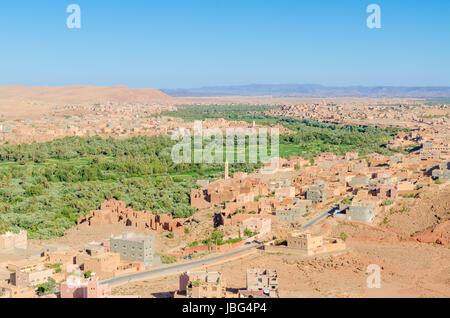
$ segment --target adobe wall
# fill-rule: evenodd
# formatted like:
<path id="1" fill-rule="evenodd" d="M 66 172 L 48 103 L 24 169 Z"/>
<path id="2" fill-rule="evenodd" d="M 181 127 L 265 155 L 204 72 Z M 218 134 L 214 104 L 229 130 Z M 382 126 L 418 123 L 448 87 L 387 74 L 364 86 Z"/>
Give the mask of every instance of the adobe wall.
<path id="1" fill-rule="evenodd" d="M 171 214 L 156 215 L 148 211 L 136 211 L 131 208 L 127 208 L 125 202 L 114 200 L 110 200 L 103 203 L 100 210 L 94 210 L 85 216 L 81 216 L 78 220 L 78 225 L 85 224 L 88 226 L 97 226 L 115 224 L 121 224 L 125 226 L 135 227 L 141 230 L 170 231 L 174 232 L 175 234 L 184 233 L 184 227 L 182 223 L 184 219 L 173 219 Z"/>

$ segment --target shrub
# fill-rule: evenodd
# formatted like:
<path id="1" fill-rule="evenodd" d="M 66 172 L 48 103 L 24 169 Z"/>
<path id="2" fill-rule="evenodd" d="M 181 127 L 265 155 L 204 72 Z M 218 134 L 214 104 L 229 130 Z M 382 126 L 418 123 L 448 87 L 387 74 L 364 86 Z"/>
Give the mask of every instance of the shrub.
<path id="1" fill-rule="evenodd" d="M 47 282 L 37 286 L 36 292 L 40 295 L 45 294 L 51 294 L 56 292 L 56 282 L 53 278 L 49 277 Z"/>
<path id="2" fill-rule="evenodd" d="M 189 243 L 186 245 L 189 247 L 193 247 L 198 245 L 200 243 L 197 241 L 193 241 L 195 242 Z"/>
<path id="3" fill-rule="evenodd" d="M 161 255 L 160 258 L 162 263 L 165 264 L 169 264 L 177 262 L 178 259 L 176 257 L 172 256 L 165 255 Z"/>

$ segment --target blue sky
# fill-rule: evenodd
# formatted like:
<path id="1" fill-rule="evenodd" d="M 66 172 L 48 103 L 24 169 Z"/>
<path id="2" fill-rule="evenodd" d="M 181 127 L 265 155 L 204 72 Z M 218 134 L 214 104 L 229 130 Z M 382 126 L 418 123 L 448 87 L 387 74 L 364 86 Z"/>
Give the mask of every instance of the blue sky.
<path id="1" fill-rule="evenodd" d="M 125 85 L 131 87 L 188 88 L 219 85 L 305 83 L 332 85 L 363 85 L 450 86 L 450 0 L 421 1 L 383 0 L 318 0 L 312 1 L 290 0 L 147 0 L 109 1 L 99 0 L 0 0 L 0 85 L 14 84 L 29 85 L 67 85 L 78 84 L 101 85 Z M 82 28 L 77 30 L 66 28 L 67 6 L 73 2 L 81 6 Z M 368 29 L 366 7 L 372 3 L 381 5 L 382 29 Z"/>

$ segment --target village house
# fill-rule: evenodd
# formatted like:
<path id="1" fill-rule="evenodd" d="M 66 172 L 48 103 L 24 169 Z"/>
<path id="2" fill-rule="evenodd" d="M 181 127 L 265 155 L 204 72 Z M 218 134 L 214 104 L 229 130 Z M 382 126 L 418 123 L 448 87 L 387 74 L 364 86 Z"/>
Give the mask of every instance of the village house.
<path id="1" fill-rule="evenodd" d="M 134 261 L 141 262 L 145 263 L 145 266 L 148 267 L 153 259 L 154 253 L 154 237 L 150 236 L 138 235 L 134 233 L 125 233 L 119 236 L 110 238 L 110 244 L 111 252 L 118 253 L 120 254 L 122 260 L 129 261 Z"/>
<path id="2" fill-rule="evenodd" d="M 36 294 L 34 288 L 26 287 L 20 287 L 10 284 L 5 281 L 0 281 L 0 299 L 5 298 L 32 298 L 36 297 Z"/>
<path id="3" fill-rule="evenodd" d="M 269 218 L 253 217 L 255 218 L 250 218 L 243 221 L 241 227 L 240 225 L 240 229 L 243 233 L 246 229 L 247 230 L 253 233 L 258 233 L 258 236 L 262 237 L 263 236 L 271 232 L 271 219 Z"/>
<path id="4" fill-rule="evenodd" d="M 274 193 L 275 195 L 275 197 L 288 198 L 294 198 L 296 193 L 296 191 L 295 187 L 290 187 L 284 187 L 276 188 Z"/>
<path id="5" fill-rule="evenodd" d="M 360 201 L 362 202 L 354 202 L 349 206 L 347 214 L 347 218 L 350 220 L 354 220 L 372 223 L 375 217 L 375 203 L 372 201 L 364 201 L 366 202 Z"/>
<path id="6" fill-rule="evenodd" d="M 181 219 L 173 219 L 172 215 L 168 214 L 160 214 L 156 215 L 148 211 L 135 211 L 134 209 L 127 207 L 125 203 L 117 200 L 110 200 L 102 203 L 100 210 L 91 211 L 90 213 L 85 216 L 81 216 L 78 220 L 78 225 L 96 226 L 112 224 L 121 224 L 127 226 L 134 227 L 141 230 L 154 230 L 160 232 L 165 231 L 169 231 L 175 234 L 180 234 L 184 233 L 184 224 L 185 220 Z"/>
<path id="7" fill-rule="evenodd" d="M 15 233 L 7 232 L 1 235 L 0 236 L 0 250 L 5 249 L 27 249 L 27 231 L 20 231 L 19 233 Z"/>
<path id="8" fill-rule="evenodd" d="M 339 252 L 345 250 L 346 248 L 345 242 L 341 239 L 335 238 L 331 238 L 320 236 L 314 236 L 309 232 L 292 231 L 286 234 L 286 239 L 280 243 L 274 242 L 269 243 L 264 246 L 265 253 L 281 253 L 295 255 L 310 256 L 324 253 Z"/>
<path id="9" fill-rule="evenodd" d="M 53 277 L 54 269 L 49 268 L 45 266 L 43 262 L 39 261 L 29 261 L 25 260 L 14 264 L 9 264 L 8 267 L 9 271 L 13 273 L 10 274 L 10 282 L 11 284 L 20 288 L 32 287 L 48 282 L 48 279 Z"/>
<path id="10" fill-rule="evenodd" d="M 76 264 L 76 258 L 79 253 L 78 251 L 74 250 L 60 250 L 58 251 L 50 252 L 48 255 L 48 263 L 51 264 L 60 264 L 65 266 L 70 265 Z"/>
<path id="11" fill-rule="evenodd" d="M 247 287 L 246 290 L 239 290 L 239 298 L 279 298 L 279 278 L 277 270 L 265 269 L 247 269 L 246 283 Z"/>
<path id="12" fill-rule="evenodd" d="M 308 250 L 313 250 L 319 247 L 323 246 L 324 242 L 323 241 L 323 237 L 321 236 L 313 236 L 309 233 L 298 233 L 294 232 L 289 235 L 287 241 L 287 246 L 290 248 L 305 250 L 310 251 Z"/>
<path id="13" fill-rule="evenodd" d="M 281 210 L 277 210 L 276 213 L 277 221 L 280 222 L 296 222 L 300 220 L 303 216 L 312 212 L 312 201 L 310 200 L 302 200 L 296 199 L 292 208 L 291 209 Z"/>
<path id="14" fill-rule="evenodd" d="M 347 152 L 345 156 L 345 160 L 357 160 L 359 158 L 359 154 L 356 152 Z"/>
<path id="15" fill-rule="evenodd" d="M 321 203 L 326 201 L 327 199 L 326 185 L 322 183 L 315 183 L 317 184 L 311 186 L 307 192 L 306 190 L 306 199 L 311 201 L 313 205 Z"/>
<path id="16" fill-rule="evenodd" d="M 191 189 L 191 206 L 201 209 L 207 208 L 227 202 L 231 202 L 235 201 L 239 198 L 240 203 L 251 201 L 253 201 L 255 197 L 268 195 L 269 191 L 267 185 L 257 178 L 250 178 L 244 173 L 235 173 L 232 179 L 221 179 L 209 184 L 208 188 L 195 189 Z"/>
<path id="17" fill-rule="evenodd" d="M 222 274 L 218 272 L 210 272 L 205 271 L 201 272 L 186 272 L 181 275 L 180 276 L 179 292 L 174 296 L 177 298 L 181 298 L 185 297 L 190 298 L 226 298 L 227 296 L 226 284 L 222 277 Z"/>
<path id="18" fill-rule="evenodd" d="M 65 282 L 60 285 L 60 298 L 93 298 L 91 299 L 100 298 L 107 298 L 111 293 L 111 287 L 107 284 L 101 284 L 98 277 L 93 276 L 85 280 L 74 286 L 68 282 Z"/>
<path id="19" fill-rule="evenodd" d="M 450 162 L 445 162 L 447 163 L 440 164 L 438 169 L 434 169 L 432 172 L 432 175 L 433 179 L 438 179 L 442 181 L 450 181 Z"/>
<path id="20" fill-rule="evenodd" d="M 120 255 L 119 253 L 114 253 L 111 252 L 102 254 L 90 257 L 91 256 L 80 257 L 79 264 L 83 268 L 84 272 L 90 272 L 95 273 L 98 277 L 102 279 L 106 279 L 115 277 L 127 274 L 138 272 L 145 269 L 145 264 L 138 262 L 121 262 Z M 78 263 L 78 257 L 77 260 Z"/>

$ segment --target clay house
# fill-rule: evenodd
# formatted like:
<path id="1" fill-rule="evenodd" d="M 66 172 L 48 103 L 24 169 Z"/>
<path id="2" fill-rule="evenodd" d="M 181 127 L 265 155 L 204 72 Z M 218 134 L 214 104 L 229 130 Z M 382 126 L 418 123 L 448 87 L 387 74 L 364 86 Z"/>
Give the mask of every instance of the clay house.
<path id="1" fill-rule="evenodd" d="M 355 152 L 347 152 L 345 156 L 345 160 L 357 160 L 359 158 L 359 154 Z"/>
<path id="2" fill-rule="evenodd" d="M 311 201 L 313 205 L 321 203 L 326 201 L 327 199 L 327 193 L 325 189 L 327 188 L 327 185 L 323 183 L 323 181 L 318 180 L 320 181 L 316 181 L 316 183 L 310 187 L 308 191 L 306 191 L 306 199 Z"/>
<path id="3" fill-rule="evenodd" d="M 49 278 L 53 278 L 54 270 L 45 266 L 43 262 L 37 261 L 24 261 L 13 264 L 8 264 L 8 270 L 11 272 L 10 279 L 11 284 L 20 288 L 33 287 L 47 282 Z"/>
<path id="4" fill-rule="evenodd" d="M 201 209 L 207 208 L 215 205 L 219 205 L 225 202 L 233 202 L 240 196 L 239 200 L 253 200 L 252 197 L 259 196 L 264 196 L 268 194 L 267 186 L 258 178 L 248 178 L 246 174 L 236 173 L 235 174 L 232 179 L 216 181 L 210 184 L 208 188 L 196 189 L 191 189 L 191 206 Z M 242 196 L 240 195 L 246 194 L 248 196 Z"/>
<path id="5" fill-rule="evenodd" d="M 247 230 L 253 233 L 258 233 L 258 236 L 263 236 L 271 232 L 271 219 L 269 218 L 253 217 L 255 218 L 249 218 L 243 221 L 242 220 L 242 225 L 240 227 L 241 232 L 245 232 L 245 230 Z"/>
<path id="6" fill-rule="evenodd" d="M 26 298 L 32 298 L 36 297 L 36 293 L 34 289 L 35 288 L 25 287 L 20 287 L 10 284 L 9 284 L 5 281 L 0 281 L 0 299 L 9 298 L 17 298 L 21 299 Z"/>
<path id="7" fill-rule="evenodd" d="M 350 186 L 353 188 L 360 187 L 364 187 L 368 186 L 370 178 L 367 176 L 354 176 L 349 183 L 349 187 Z"/>
<path id="8" fill-rule="evenodd" d="M 369 161 L 370 168 L 371 167 L 375 167 L 379 166 L 388 165 L 389 163 L 390 157 L 378 154 L 373 154 L 375 155 L 372 155 Z"/>
<path id="9" fill-rule="evenodd" d="M 148 211 L 136 211 L 131 208 L 126 207 L 126 203 L 115 200 L 110 200 L 102 203 L 100 210 L 92 211 L 85 216 L 81 216 L 78 220 L 79 225 L 95 226 L 111 224 L 121 224 L 127 226 L 134 227 L 143 230 L 151 229 L 159 232 L 164 231 L 170 231 L 176 234 L 184 233 L 184 219 L 173 219 L 172 215 L 168 214 L 160 215 L 155 215 Z"/>
<path id="10" fill-rule="evenodd" d="M 322 153 L 318 158 L 319 161 L 334 161 L 338 160 L 338 156 L 336 154 L 332 153 Z"/>
<path id="11" fill-rule="evenodd" d="M 397 190 L 399 194 L 405 194 L 412 193 L 415 191 L 416 187 L 417 186 L 413 183 L 409 181 L 400 181 L 402 182 L 398 182 L 396 186 L 397 186 Z"/>
<path id="12" fill-rule="evenodd" d="M 300 249 L 303 250 L 307 250 L 307 251 L 315 249 L 324 245 L 323 238 L 322 236 L 313 236 L 309 233 L 300 233 L 294 232 L 289 235 L 287 241 L 287 246 L 290 248 Z"/>
<path id="13" fill-rule="evenodd" d="M 79 253 L 78 251 L 74 250 L 59 250 L 61 251 L 56 251 L 48 253 L 48 263 L 51 264 L 61 264 L 66 266 L 76 264 L 76 258 Z"/>
<path id="14" fill-rule="evenodd" d="M 354 162 L 349 168 L 349 172 L 365 173 L 368 167 L 368 163 L 364 160 L 359 160 L 358 162 Z"/>
<path id="15" fill-rule="evenodd" d="M 102 242 L 91 242 L 85 245 L 84 247 L 84 251 L 86 254 L 90 256 L 94 256 L 102 254 L 106 252 L 110 252 L 110 244 L 109 239 L 108 241 Z"/>
<path id="16" fill-rule="evenodd" d="M 312 234 L 308 233 L 294 231 L 289 234 L 286 241 L 287 246 L 278 246 L 280 247 L 269 246 L 265 247 L 268 251 L 289 253 L 290 254 L 301 254 L 309 256 L 323 253 L 332 252 L 337 252 L 347 249 L 344 241 L 340 239 L 332 238 L 325 238 L 322 236 L 313 236 Z"/>
<path id="17" fill-rule="evenodd" d="M 310 162 L 299 156 L 290 156 L 289 161 L 291 164 L 293 163 L 294 168 L 301 168 L 310 164 Z"/>
<path id="18" fill-rule="evenodd" d="M 69 282 L 62 283 L 60 286 L 60 298 L 89 298 L 93 299 L 98 298 L 107 298 L 111 293 L 111 287 L 107 284 L 101 284 L 98 277 L 93 276 L 89 278 L 84 280 L 78 284 L 72 284 Z"/>
<path id="19" fill-rule="evenodd" d="M 277 210 L 276 213 L 277 221 L 280 222 L 289 222 L 291 223 L 299 221 L 305 215 L 312 212 L 312 201 L 308 200 L 298 200 L 298 199 L 294 201 L 294 204 L 292 208 L 287 210 Z"/>
<path id="20" fill-rule="evenodd" d="M 450 162 L 445 162 L 447 163 L 440 164 L 438 169 L 434 169 L 432 172 L 432 178 L 434 179 L 438 179 L 444 181 L 450 181 Z"/>
<path id="21" fill-rule="evenodd" d="M 396 186 L 392 184 L 378 184 L 375 190 L 375 194 L 380 200 L 392 199 L 394 200 L 398 198 L 398 191 Z"/>
<path id="22" fill-rule="evenodd" d="M 114 272 L 120 264 L 120 254 L 116 253 L 102 253 L 102 254 L 91 256 L 84 255 L 77 258 L 77 264 L 86 272 L 90 271 L 95 274 L 102 279 L 106 279 L 110 278 L 115 277 Z"/>
<path id="23" fill-rule="evenodd" d="M 20 231 L 19 233 L 15 233 L 7 232 L 1 235 L 0 236 L 0 250 L 5 249 L 27 249 L 27 231 Z"/>
<path id="24" fill-rule="evenodd" d="M 275 191 L 275 197 L 288 198 L 294 198 L 295 196 L 296 191 L 295 187 L 288 186 L 290 187 L 284 187 L 276 188 Z"/>
<path id="25" fill-rule="evenodd" d="M 279 278 L 277 270 L 265 269 L 247 269 L 247 276 L 246 280 L 247 286 L 246 290 L 239 290 L 239 298 L 279 298 L 279 294 L 278 290 L 279 286 Z"/>
<path id="26" fill-rule="evenodd" d="M 180 281 L 179 290 L 175 297 L 200 298 L 227 298 L 226 284 L 222 278 L 222 274 L 218 272 L 210 272 L 204 271 L 202 272 L 186 272 L 180 276 Z"/>

